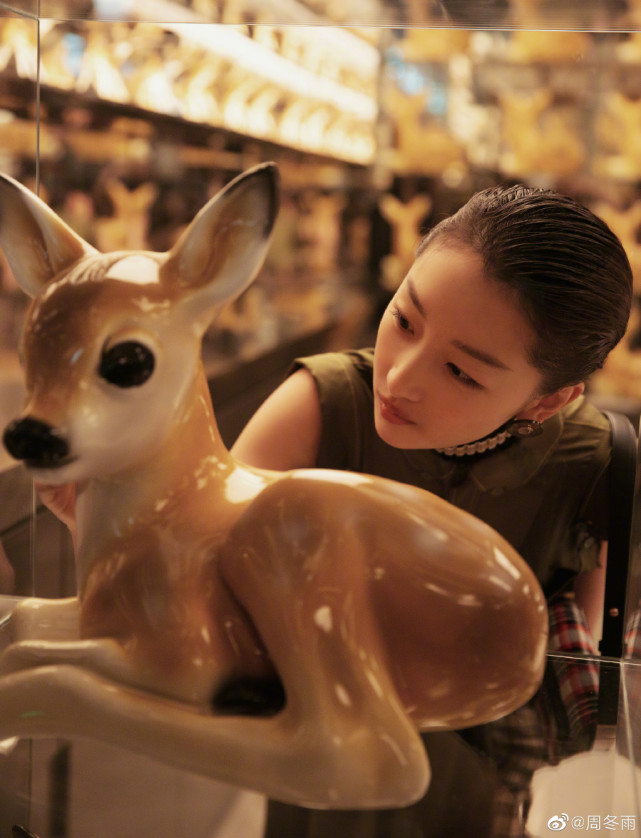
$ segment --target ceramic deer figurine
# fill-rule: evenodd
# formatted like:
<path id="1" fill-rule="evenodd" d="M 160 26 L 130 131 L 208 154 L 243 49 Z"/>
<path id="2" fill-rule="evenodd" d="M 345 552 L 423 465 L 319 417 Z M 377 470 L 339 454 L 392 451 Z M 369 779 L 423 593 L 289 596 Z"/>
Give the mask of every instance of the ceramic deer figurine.
<path id="1" fill-rule="evenodd" d="M 303 470 L 281 473 L 251 469 L 234 460 L 220 439 L 200 358 L 200 338 L 219 309 L 248 286 L 264 259 L 278 206 L 277 167 L 266 163 L 237 178 L 203 208 L 169 253 L 131 252 L 100 254 L 75 234 L 32 193 L 7 177 L 0 178 L 0 243 L 22 288 L 34 297 L 25 325 L 23 348 L 27 394 L 23 413 L 5 430 L 4 444 L 40 481 L 77 484 L 77 597 L 63 601 L 25 599 L 11 615 L 12 641 L 3 655 L 0 679 L 0 736 L 93 736 L 193 771 L 309 807 L 381 807 L 407 804 L 422 795 L 429 781 L 429 766 L 418 731 L 448 729 L 494 720 L 524 703 L 536 689 L 544 666 L 547 620 L 544 598 L 530 569 L 505 541 L 483 523 L 422 490 L 379 478 L 337 471 Z"/>

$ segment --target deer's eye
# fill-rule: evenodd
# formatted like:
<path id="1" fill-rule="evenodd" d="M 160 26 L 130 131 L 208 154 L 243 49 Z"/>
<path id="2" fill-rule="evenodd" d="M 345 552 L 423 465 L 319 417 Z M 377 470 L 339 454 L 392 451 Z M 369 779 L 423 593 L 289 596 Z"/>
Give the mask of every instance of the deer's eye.
<path id="1" fill-rule="evenodd" d="M 150 349 L 138 342 L 133 340 L 120 342 L 103 351 L 99 369 L 100 376 L 108 382 L 120 388 L 136 387 L 145 383 L 151 376 L 154 370 L 155 362 L 154 356 Z"/>

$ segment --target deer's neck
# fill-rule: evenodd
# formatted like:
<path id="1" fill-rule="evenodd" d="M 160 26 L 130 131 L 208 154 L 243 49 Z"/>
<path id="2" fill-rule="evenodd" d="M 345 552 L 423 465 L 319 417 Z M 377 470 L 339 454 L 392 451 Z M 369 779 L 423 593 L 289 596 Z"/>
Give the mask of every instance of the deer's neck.
<path id="1" fill-rule="evenodd" d="M 181 536 L 197 538 L 203 517 L 211 527 L 212 519 L 219 520 L 221 529 L 240 512 L 238 505 L 231 505 L 226 495 L 226 487 L 232 473 L 238 481 L 238 472 L 246 472 L 246 481 L 256 480 L 258 492 L 260 478 L 235 462 L 221 441 L 212 408 L 205 376 L 201 373 L 194 385 L 189 404 L 159 450 L 133 468 L 105 479 L 90 481 L 80 488 L 77 512 L 78 526 L 77 574 L 80 589 L 94 562 L 109 550 L 124 549 L 141 529 L 152 528 L 164 534 L 180 530 Z"/>

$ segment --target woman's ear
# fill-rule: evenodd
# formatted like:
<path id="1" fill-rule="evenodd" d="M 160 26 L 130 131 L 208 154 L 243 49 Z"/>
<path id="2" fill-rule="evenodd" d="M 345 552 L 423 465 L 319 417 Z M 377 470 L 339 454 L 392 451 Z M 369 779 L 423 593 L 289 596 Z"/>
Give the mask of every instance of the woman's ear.
<path id="1" fill-rule="evenodd" d="M 520 419 L 529 419 L 542 422 L 551 417 L 567 405 L 583 394 L 585 387 L 584 382 L 577 384 L 568 386 L 548 395 L 542 396 L 534 400 L 520 411 L 515 418 Z"/>

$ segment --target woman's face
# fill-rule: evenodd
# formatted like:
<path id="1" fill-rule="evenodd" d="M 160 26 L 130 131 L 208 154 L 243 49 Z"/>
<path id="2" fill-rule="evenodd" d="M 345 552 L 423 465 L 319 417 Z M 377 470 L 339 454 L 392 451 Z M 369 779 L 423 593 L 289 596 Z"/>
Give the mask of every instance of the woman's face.
<path id="1" fill-rule="evenodd" d="M 532 418 L 526 411 L 537 403 L 542 374 L 527 361 L 527 352 L 536 336 L 508 290 L 484 275 L 481 257 L 472 250 L 435 242 L 417 259 L 383 315 L 376 342 L 374 370 L 375 422 L 378 434 L 388 444 L 401 449 L 441 448 L 472 442 L 489 434 L 513 417 Z"/>

